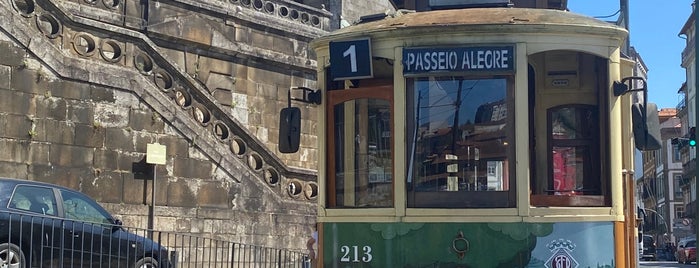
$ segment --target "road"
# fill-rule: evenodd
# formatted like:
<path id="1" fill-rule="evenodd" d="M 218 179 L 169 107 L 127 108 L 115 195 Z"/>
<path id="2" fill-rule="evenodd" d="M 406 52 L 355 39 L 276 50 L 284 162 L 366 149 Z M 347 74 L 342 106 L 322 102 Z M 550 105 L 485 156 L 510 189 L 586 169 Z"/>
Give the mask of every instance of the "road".
<path id="1" fill-rule="evenodd" d="M 682 268 L 697 267 L 697 263 L 687 264 L 680 264 L 675 261 L 647 261 L 649 262 L 642 261 L 644 262 L 640 262 L 640 267 L 649 268 L 663 267 L 668 268 Z"/>

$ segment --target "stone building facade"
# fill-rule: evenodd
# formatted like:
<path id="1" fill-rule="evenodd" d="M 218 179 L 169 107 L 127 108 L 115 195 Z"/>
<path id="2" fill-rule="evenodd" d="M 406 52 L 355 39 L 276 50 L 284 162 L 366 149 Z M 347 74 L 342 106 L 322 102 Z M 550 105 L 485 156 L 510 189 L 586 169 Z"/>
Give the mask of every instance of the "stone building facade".
<path id="1" fill-rule="evenodd" d="M 303 109 L 301 150 L 294 154 L 280 154 L 277 148 L 279 111 L 288 105 L 289 87 L 315 87 L 316 62 L 307 42 L 338 27 L 333 21 L 338 15 L 328 11 L 326 7 L 343 7 L 342 1 L 218 0 L 0 0 L 0 171 L 0 176 L 50 182 L 80 190 L 100 202 L 128 226 L 147 227 L 152 186 L 144 161 L 148 144 L 158 143 L 166 146 L 166 164 L 156 166 L 155 229 L 215 237 L 242 243 L 280 248 L 302 249 L 315 219 L 317 190 L 315 164 L 317 156 L 315 105 L 292 102 Z M 382 12 L 389 6 L 388 1 L 367 1 L 367 5 L 353 7 L 367 9 L 366 14 Z M 354 18 L 363 12 L 354 10 Z"/>

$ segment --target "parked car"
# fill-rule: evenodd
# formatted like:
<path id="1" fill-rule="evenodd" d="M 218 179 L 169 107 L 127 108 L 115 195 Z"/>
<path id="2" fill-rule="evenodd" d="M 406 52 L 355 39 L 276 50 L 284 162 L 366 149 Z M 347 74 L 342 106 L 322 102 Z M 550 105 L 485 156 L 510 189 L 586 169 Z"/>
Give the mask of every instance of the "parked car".
<path id="1" fill-rule="evenodd" d="M 643 234 L 641 246 L 642 244 L 642 252 L 641 259 L 644 260 L 656 260 L 657 258 L 656 245 L 654 238 L 650 235 L 644 235 Z"/>
<path id="2" fill-rule="evenodd" d="M 696 238 L 689 238 L 688 239 L 684 239 L 679 242 L 677 248 L 676 255 L 678 263 L 682 263 L 689 264 L 692 262 L 696 262 Z"/>
<path id="3" fill-rule="evenodd" d="M 0 266 L 25 268 L 34 267 L 104 267 L 165 268 L 174 267 L 168 259 L 169 253 L 167 249 L 152 240 L 127 231 L 122 227 L 122 223 L 111 215 L 94 200 L 77 191 L 52 184 L 23 180 L 0 178 Z"/>

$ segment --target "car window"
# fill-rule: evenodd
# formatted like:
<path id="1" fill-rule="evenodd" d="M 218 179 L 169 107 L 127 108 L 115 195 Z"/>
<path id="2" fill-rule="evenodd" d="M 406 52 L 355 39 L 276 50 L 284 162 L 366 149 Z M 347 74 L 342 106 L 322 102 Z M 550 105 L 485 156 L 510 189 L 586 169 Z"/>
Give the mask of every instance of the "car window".
<path id="1" fill-rule="evenodd" d="M 17 185 L 9 203 L 8 207 L 11 208 L 27 211 L 48 215 L 56 216 L 56 199 L 53 191 L 51 188 L 26 185 Z"/>
<path id="2" fill-rule="evenodd" d="M 692 240 L 694 241 L 688 241 L 685 247 L 696 247 L 696 241 Z"/>
<path id="3" fill-rule="evenodd" d="M 89 222 L 112 224 L 109 215 L 105 215 L 103 211 L 93 200 L 85 198 L 84 196 L 65 190 L 61 190 L 61 194 L 63 198 L 63 205 L 66 218 L 74 220 Z"/>

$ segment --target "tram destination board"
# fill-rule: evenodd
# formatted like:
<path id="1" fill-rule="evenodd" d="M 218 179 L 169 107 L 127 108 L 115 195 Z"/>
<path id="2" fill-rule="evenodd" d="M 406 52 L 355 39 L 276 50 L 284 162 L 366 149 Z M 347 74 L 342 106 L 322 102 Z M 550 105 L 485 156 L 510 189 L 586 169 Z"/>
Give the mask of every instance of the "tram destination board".
<path id="1" fill-rule="evenodd" d="M 371 50 L 371 43 L 369 38 L 353 40 L 329 42 L 330 62 L 330 72 L 333 81 L 369 78 L 373 77 L 372 59 Z"/>
<path id="2" fill-rule="evenodd" d="M 448 47 L 437 47 L 405 48 L 403 51 L 403 73 L 407 75 L 410 74 L 416 74 L 438 72 L 510 72 L 514 70 L 514 45 L 494 45 L 492 46 Z"/>

